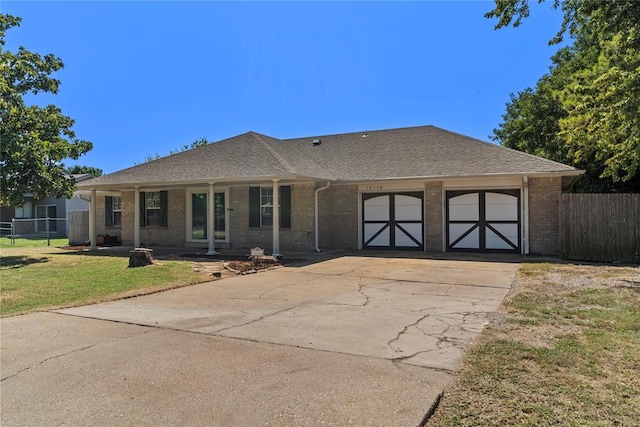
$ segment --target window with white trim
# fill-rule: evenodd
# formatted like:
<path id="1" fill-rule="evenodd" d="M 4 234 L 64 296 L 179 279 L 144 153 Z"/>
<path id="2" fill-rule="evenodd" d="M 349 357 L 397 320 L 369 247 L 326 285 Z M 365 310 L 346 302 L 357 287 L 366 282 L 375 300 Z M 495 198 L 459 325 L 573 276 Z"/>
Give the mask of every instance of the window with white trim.
<path id="1" fill-rule="evenodd" d="M 110 227 L 121 227 L 122 209 L 122 201 L 120 196 L 105 196 L 105 226 Z"/>
<path id="2" fill-rule="evenodd" d="M 152 225 L 161 225 L 161 211 L 160 192 L 145 192 L 145 217 L 147 226 Z"/>
<path id="3" fill-rule="evenodd" d="M 30 202 L 26 202 L 21 206 L 19 206 L 15 208 L 15 218 L 32 218 L 32 202 L 28 201 Z"/>
<path id="4" fill-rule="evenodd" d="M 273 222 L 273 187 L 260 187 L 260 200 L 261 226 L 272 226 Z"/>
<path id="5" fill-rule="evenodd" d="M 269 187 L 249 187 L 249 227 L 271 227 L 273 224 L 273 186 Z M 291 186 L 279 186 L 279 198 L 280 228 L 291 228 Z"/>

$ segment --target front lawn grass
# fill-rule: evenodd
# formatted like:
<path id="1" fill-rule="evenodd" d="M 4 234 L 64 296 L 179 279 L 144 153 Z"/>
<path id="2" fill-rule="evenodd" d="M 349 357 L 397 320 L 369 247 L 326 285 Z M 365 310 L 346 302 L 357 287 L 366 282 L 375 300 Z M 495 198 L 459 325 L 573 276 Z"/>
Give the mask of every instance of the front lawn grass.
<path id="1" fill-rule="evenodd" d="M 552 425 L 575 426 L 615 426 L 640 425 L 640 294 L 640 268 L 545 263 L 541 264 L 523 264 L 515 291 L 506 299 L 496 317 L 466 354 L 454 385 L 447 390 L 435 415 L 428 426 L 545 426 Z"/>
<path id="2" fill-rule="evenodd" d="M 152 266 L 133 268 L 128 268 L 128 254 L 112 254 L 105 251 L 90 252 L 35 245 L 19 247 L 6 246 L 4 240 L 0 250 L 0 313 L 4 316 L 49 309 L 106 301 L 163 290 L 210 280 L 207 276 L 193 271 L 193 261 L 162 261 Z"/>
<path id="3" fill-rule="evenodd" d="M 47 239 L 39 237 L 37 238 L 33 238 L 19 237 L 14 240 L 15 245 L 12 245 L 12 240 L 8 237 L 4 236 L 0 238 L 0 248 L 4 249 L 7 248 L 26 248 L 43 247 L 47 247 Z M 49 239 L 49 247 L 56 247 L 68 245 L 69 241 L 67 237 L 57 237 Z"/>

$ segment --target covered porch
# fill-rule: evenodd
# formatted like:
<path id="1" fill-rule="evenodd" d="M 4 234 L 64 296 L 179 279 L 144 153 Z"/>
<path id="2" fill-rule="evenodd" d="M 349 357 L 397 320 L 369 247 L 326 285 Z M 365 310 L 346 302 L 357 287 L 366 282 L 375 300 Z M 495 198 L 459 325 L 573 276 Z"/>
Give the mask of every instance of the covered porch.
<path id="1" fill-rule="evenodd" d="M 123 245 L 136 247 L 151 246 L 164 246 L 206 248 L 208 255 L 216 255 L 221 249 L 226 250 L 260 246 L 273 256 L 280 257 L 283 244 L 290 251 L 313 251 L 318 248 L 318 194 L 328 183 L 288 177 L 246 181 L 227 181 L 173 185 L 152 184 L 117 188 L 89 188 L 90 199 L 89 214 L 89 236 L 92 250 L 97 247 L 97 235 L 113 232 L 120 234 Z"/>

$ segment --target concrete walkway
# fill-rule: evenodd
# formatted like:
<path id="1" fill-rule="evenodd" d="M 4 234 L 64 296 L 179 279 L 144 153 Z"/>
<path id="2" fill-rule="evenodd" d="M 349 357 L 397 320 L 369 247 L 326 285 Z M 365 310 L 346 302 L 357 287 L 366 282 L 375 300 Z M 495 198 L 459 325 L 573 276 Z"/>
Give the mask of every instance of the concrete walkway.
<path id="1" fill-rule="evenodd" d="M 301 267 L 288 267 L 115 302 L 2 319 L 2 425 L 60 424 L 106 425 L 419 425 L 457 366 L 466 345 L 474 338 L 509 290 L 519 264 L 512 257 L 489 262 L 388 257 L 365 257 L 360 255 L 333 259 Z"/>

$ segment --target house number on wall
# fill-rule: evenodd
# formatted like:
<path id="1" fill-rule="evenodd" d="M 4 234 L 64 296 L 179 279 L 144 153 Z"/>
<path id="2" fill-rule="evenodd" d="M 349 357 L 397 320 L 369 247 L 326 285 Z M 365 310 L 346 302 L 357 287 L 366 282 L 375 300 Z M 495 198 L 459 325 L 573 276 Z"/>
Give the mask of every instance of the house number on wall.
<path id="1" fill-rule="evenodd" d="M 382 190 L 383 188 L 383 186 L 381 185 L 371 185 L 366 187 L 367 190 Z"/>

